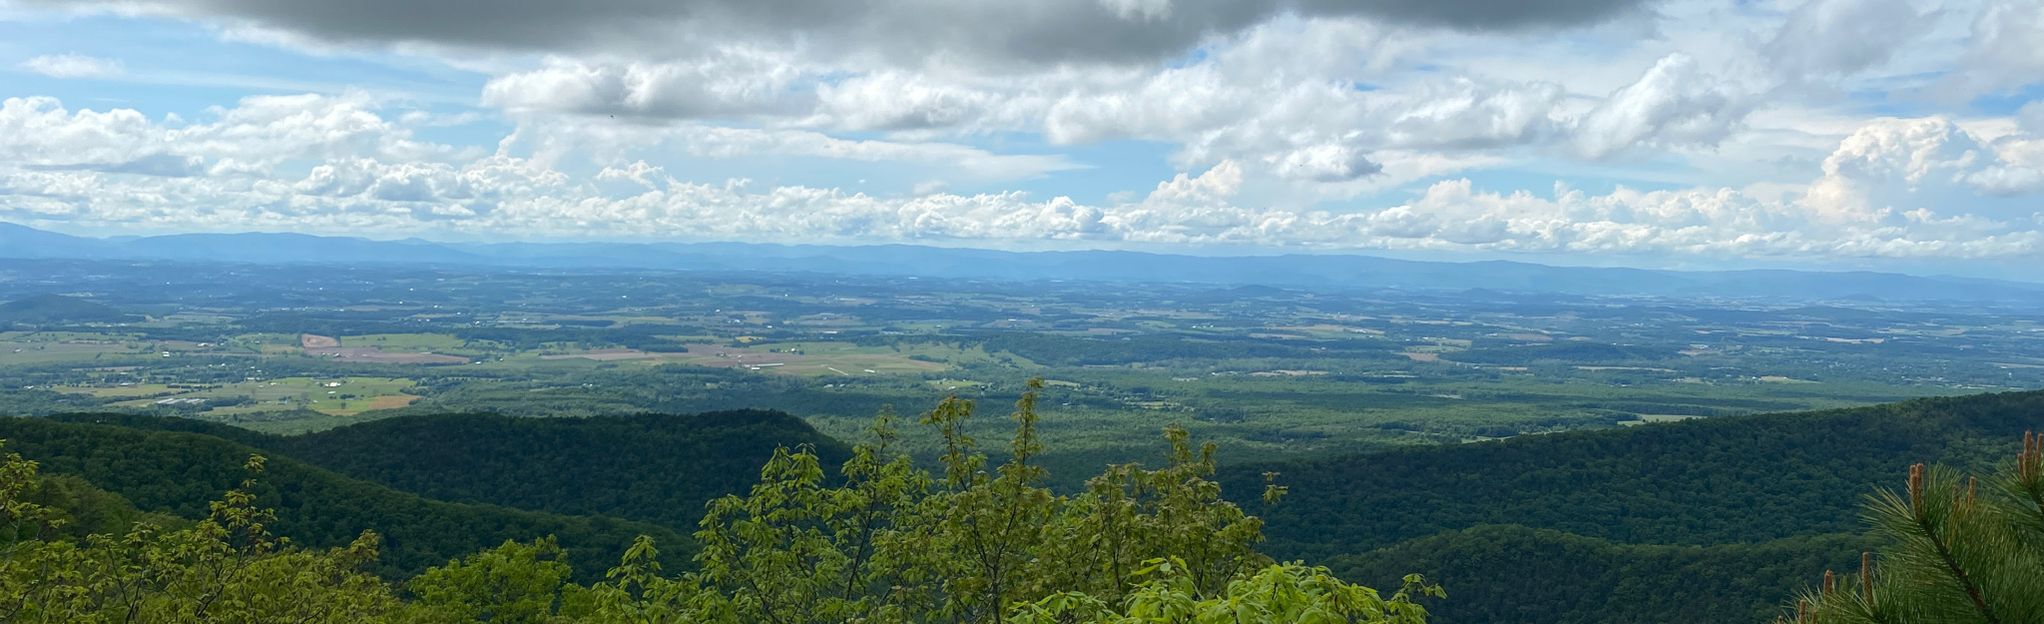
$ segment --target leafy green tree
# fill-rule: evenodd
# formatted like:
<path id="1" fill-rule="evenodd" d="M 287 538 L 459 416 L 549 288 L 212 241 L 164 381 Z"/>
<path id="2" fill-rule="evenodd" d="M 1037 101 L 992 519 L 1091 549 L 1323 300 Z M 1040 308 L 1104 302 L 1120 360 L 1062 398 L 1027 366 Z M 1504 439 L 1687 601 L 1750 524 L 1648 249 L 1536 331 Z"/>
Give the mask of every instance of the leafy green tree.
<path id="1" fill-rule="evenodd" d="M 895 450 L 894 417 L 885 411 L 877 420 L 872 441 L 858 446 L 840 471 L 841 483 L 830 484 L 815 454 L 806 449 L 779 452 L 767 463 L 751 492 L 714 501 L 698 528 L 697 570 L 673 579 L 661 576 L 651 541 L 637 544 L 608 578 L 572 601 L 562 612 L 576 618 L 605 622 L 981 622 L 1208 621 L 1223 609 L 1264 618 L 1256 621 L 1424 622 L 1425 612 L 1411 599 L 1441 592 L 1414 576 L 1392 600 L 1335 579 L 1323 569 L 1276 564 L 1255 550 L 1262 523 L 1223 498 L 1214 481 L 1213 446 L 1194 448 L 1184 430 L 1166 430 L 1170 450 L 1163 468 L 1113 465 L 1075 496 L 1060 496 L 1045 488 L 1036 410 L 1041 381 L 1032 381 L 1010 417 L 1015 426 L 1003 464 L 992 467 L 964 426 L 976 408 L 971 401 L 950 397 L 920 419 L 943 437 L 942 474 L 927 474 Z M 1124 606 L 1139 620 L 1109 618 Z M 1179 603 L 1198 606 L 1198 612 L 1165 609 Z"/>
<path id="2" fill-rule="evenodd" d="M 1390 599 L 1301 564 L 1277 564 L 1255 550 L 1263 525 L 1220 495 L 1211 444 L 1195 448 L 1185 430 L 1167 429 L 1168 461 L 1155 470 L 1132 464 L 1111 466 L 1076 495 L 1061 496 L 1045 488 L 1036 407 L 1042 382 L 1033 379 L 1010 417 L 1015 426 L 1002 463 L 993 467 L 964 427 L 976 406 L 950 397 L 920 419 L 944 439 L 941 472 L 925 471 L 898 450 L 894 415 L 882 411 L 869 442 L 855 447 L 834 478 L 828 478 L 814 447 L 779 448 L 746 494 L 713 500 L 698 526 L 693 570 L 669 574 L 652 537 L 637 538 L 601 582 L 573 585 L 565 551 L 554 538 L 504 544 L 433 567 L 404 584 L 408 602 L 390 584 L 364 571 L 376 561 L 381 540 L 369 531 L 342 549 L 307 550 L 271 533 L 277 513 L 257 504 L 256 479 L 266 464 L 260 455 L 248 459 L 245 478 L 209 506 L 206 518 L 176 531 L 137 521 L 125 534 L 68 535 L 66 513 L 23 498 L 38 489 L 37 465 L 10 454 L 0 466 L 0 622 L 346 622 L 816 623 L 1326 622 L 1424 624 L 1428 613 L 1413 600 L 1442 592 L 1412 575 Z M 112 499 L 87 495 L 56 498 L 100 506 Z"/>
<path id="3" fill-rule="evenodd" d="M 402 606 L 381 580 L 361 570 L 376 557 L 381 539 L 369 531 L 346 547 L 323 551 L 301 550 L 268 532 L 275 513 L 255 505 L 254 479 L 263 469 L 262 457 L 251 457 L 246 466 L 250 477 L 211 505 L 208 517 L 183 530 L 167 531 L 146 522 L 138 523 L 124 535 L 95 534 L 82 539 L 51 539 L 62 533 L 63 513 L 20 498 L 38 482 L 36 465 L 10 453 L 0 460 L 0 519 L 8 528 L 4 552 L 0 552 L 0 622 L 383 622 Z"/>
<path id="4" fill-rule="evenodd" d="M 552 536 L 528 543 L 508 541 L 497 548 L 482 552 L 430 569 L 406 583 L 406 588 L 415 596 L 420 618 L 455 622 L 485 622 L 519 624 L 547 622 L 556 611 L 571 570 L 565 559 L 565 552 Z"/>
<path id="5" fill-rule="evenodd" d="M 1145 581 L 1129 594 L 1119 608 L 1089 594 L 1070 592 L 1055 594 L 1017 608 L 1013 620 L 1017 624 L 1179 624 L 1425 624 L 1428 611 L 1412 600 L 1418 596 L 1446 597 L 1444 592 L 1415 575 L 1406 577 L 1402 588 L 1388 600 L 1372 589 L 1343 582 L 1323 568 L 1292 564 L 1268 566 L 1250 576 L 1229 582 L 1221 592 L 1200 591 L 1192 569 L 1179 559 L 1152 560 L 1135 572 Z"/>
<path id="6" fill-rule="evenodd" d="M 1885 546 L 1863 556 L 1858 574 L 1840 575 L 1827 571 L 1819 585 L 1795 600 L 1793 615 L 1779 618 L 1799 624 L 1834 624 L 1926 622 L 2004 624 L 2044 622 L 2044 436 L 2026 432 L 2016 461 L 1985 481 L 1946 468 L 1912 465 L 1905 491 L 1880 490 L 1868 498 L 1863 515 Z"/>

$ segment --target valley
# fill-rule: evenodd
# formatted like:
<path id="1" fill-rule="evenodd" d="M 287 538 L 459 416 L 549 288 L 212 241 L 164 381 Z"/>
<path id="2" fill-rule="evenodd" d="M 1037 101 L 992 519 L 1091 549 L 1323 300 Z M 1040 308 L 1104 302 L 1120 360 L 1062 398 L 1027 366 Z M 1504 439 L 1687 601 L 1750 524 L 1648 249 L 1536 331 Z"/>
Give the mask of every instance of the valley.
<path id="1" fill-rule="evenodd" d="M 394 581 L 499 542 L 555 535 L 578 582 L 595 582 L 634 535 L 653 535 L 668 565 L 685 570 L 701 536 L 689 537 L 709 500 L 746 491 L 776 447 L 807 449 L 835 467 L 889 410 L 911 424 L 946 395 L 973 401 L 981 415 L 957 424 L 999 458 L 1014 424 L 1003 417 L 1031 379 L 1040 379 L 1038 480 L 1052 491 L 1074 496 L 1109 464 L 1159 462 L 1159 433 L 1171 428 L 1217 448 L 1215 481 L 1229 501 L 1262 519 L 1262 553 L 1323 564 L 1351 581 L 1391 588 L 1409 571 L 1441 583 L 1453 598 L 1428 607 L 1447 622 L 1761 621 L 1816 570 L 1846 567 L 1870 542 L 1855 510 L 1865 494 L 1917 460 L 1986 469 L 2023 430 L 2044 427 L 2038 393 L 2008 392 L 2044 386 L 2044 325 L 2023 302 L 1577 295 L 1538 291 L 1274 288 L 1175 283 L 875 278 L 791 273 L 295 264 L 270 265 L 35 260 L 0 263 L 0 301 L 16 301 L 0 324 L 0 397 L 16 417 L 0 421 L 7 449 L 132 503 L 134 513 L 190 518 L 234 480 L 239 459 L 257 453 L 273 460 L 260 494 L 279 509 L 278 530 L 312 547 L 345 547 L 359 529 L 376 528 L 390 544 L 372 571 Z M 950 440 L 936 427 L 899 424 L 889 441 L 923 467 L 938 463 Z M 1551 592 L 1525 584 L 1533 577 L 1610 590 Z M 1271 484 L 1293 492 L 1275 505 L 1256 496 Z"/>
<path id="2" fill-rule="evenodd" d="M 1057 414 L 1044 425 L 1060 456 L 1075 468 L 1128 459 L 1114 449 L 1165 424 L 1179 424 L 1242 459 L 1292 459 L 1404 445 L 1471 441 L 1698 417 L 1849 406 L 1920 397 L 2044 386 L 2044 327 L 2022 303 L 1588 296 L 1535 291 L 1271 288 L 1162 283 L 873 278 L 842 275 L 614 270 L 540 271 L 452 267 L 418 271 L 369 265 L 255 265 L 36 260 L 0 266 L 0 299 L 99 313 L 52 320 L 30 308 L 0 319 L 0 393 L 22 415 L 111 409 L 188 417 L 280 433 L 307 432 L 403 413 L 488 412 L 522 416 L 569 416 L 746 408 L 783 409 L 836 436 L 856 435 L 881 405 L 914 406 L 945 392 L 1004 403 L 1029 376 L 1050 380 Z"/>

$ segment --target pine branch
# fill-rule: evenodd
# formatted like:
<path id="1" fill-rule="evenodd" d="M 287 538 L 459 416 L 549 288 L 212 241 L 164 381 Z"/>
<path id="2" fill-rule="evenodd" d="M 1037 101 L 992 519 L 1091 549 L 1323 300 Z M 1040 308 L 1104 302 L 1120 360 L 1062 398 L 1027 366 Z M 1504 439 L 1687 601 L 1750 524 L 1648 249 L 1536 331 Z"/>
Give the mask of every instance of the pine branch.
<path id="1" fill-rule="evenodd" d="M 1925 509 L 1926 467 L 1921 463 L 1910 466 L 1909 491 L 1915 523 L 1921 533 L 1934 548 L 1937 555 L 1952 578 L 1959 584 L 1978 612 L 1988 624 L 2000 624 L 2000 620 L 1986 600 L 1975 582 L 1957 560 L 1948 543 L 1932 523 L 1932 517 Z"/>

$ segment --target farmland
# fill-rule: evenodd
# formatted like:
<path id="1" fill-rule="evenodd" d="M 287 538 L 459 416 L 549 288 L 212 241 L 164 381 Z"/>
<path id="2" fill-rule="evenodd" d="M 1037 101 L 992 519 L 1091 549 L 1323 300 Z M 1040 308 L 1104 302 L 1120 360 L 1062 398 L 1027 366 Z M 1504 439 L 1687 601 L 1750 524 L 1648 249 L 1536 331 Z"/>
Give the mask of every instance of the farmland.
<path id="1" fill-rule="evenodd" d="M 1627 299 L 1469 291 L 1306 291 L 1206 286 L 920 280 L 910 282 L 796 275 L 618 271 L 577 273 L 572 280 L 503 270 L 417 271 L 322 266 L 317 287 L 294 267 L 240 268 L 276 288 L 250 288 L 208 278 L 205 265 L 163 267 L 80 294 L 74 284 L 97 270 L 91 262 L 46 262 L 0 285 L 0 301 L 68 291 L 126 315 L 133 321 L 17 326 L 0 333 L 0 396 L 21 413 L 110 410 L 173 414 L 275 431 L 311 430 L 403 413 L 471 410 L 546 417 L 764 406 L 800 414 L 832 435 L 856 436 L 881 405 L 923 405 L 942 392 L 983 400 L 994 413 L 1033 375 L 1053 380 L 1045 435 L 1068 461 L 1121 459 L 1127 442 L 1174 423 L 1224 443 L 1234 458 L 1313 456 L 1386 445 L 1452 442 L 1743 413 L 1857 405 L 1907 397 L 2044 386 L 2044 327 L 2027 308 L 1663 298 Z"/>

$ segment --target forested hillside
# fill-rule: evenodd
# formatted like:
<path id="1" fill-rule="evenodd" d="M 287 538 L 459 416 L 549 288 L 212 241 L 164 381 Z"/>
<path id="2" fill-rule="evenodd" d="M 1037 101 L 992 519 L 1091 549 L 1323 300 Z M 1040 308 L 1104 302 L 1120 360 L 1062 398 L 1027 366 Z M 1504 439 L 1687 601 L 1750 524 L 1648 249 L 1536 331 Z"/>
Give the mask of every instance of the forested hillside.
<path id="1" fill-rule="evenodd" d="M 1227 491 L 1266 519 L 1267 550 L 1276 556 L 1324 562 L 1357 582 L 1371 583 L 1415 571 L 1441 581 L 1455 598 L 1439 608 L 1443 621 L 1549 623 L 1748 621 L 1778 612 L 1786 591 L 1805 584 L 1825 569 L 1852 569 L 1865 543 L 1861 506 L 1875 486 L 1894 486 L 1910 464 L 1929 461 L 1981 469 L 2007 457 L 2025 430 L 2044 428 L 2044 392 L 2027 392 L 1916 400 L 1867 408 L 1691 420 L 1616 430 L 1559 433 L 1488 442 L 1397 450 L 1325 461 L 1239 466 L 1223 472 Z M 1277 481 L 1302 494 L 1266 508 L 1246 501 L 1268 471 L 1280 472 Z"/>
<path id="2" fill-rule="evenodd" d="M 1439 582 L 1455 597 L 1436 608 L 1444 622 L 1712 622 L 1761 618 L 1821 570 L 1847 568 L 1868 545 L 1858 511 L 1866 493 L 1920 460 L 1977 468 L 2004 456 L 2022 431 L 2044 425 L 2044 392 L 1919 400 L 1860 409 L 1692 420 L 1627 429 L 1526 436 L 1500 441 L 1404 449 L 1322 461 L 1223 467 L 1223 493 L 1263 519 L 1264 551 L 1281 559 L 1325 563 L 1347 580 L 1391 588 L 1413 571 Z M 691 529 L 710 498 L 747 489 L 778 446 L 811 448 L 826 463 L 853 456 L 847 447 L 783 413 L 740 411 L 681 416 L 531 419 L 467 415 L 397 417 L 304 436 L 281 437 L 184 419 L 102 415 L 0 420 L 0 437 L 54 475 L 78 475 L 72 489 L 91 499 L 94 486 L 133 500 L 136 508 L 201 518 L 204 502 L 236 482 L 241 458 L 260 451 L 274 458 L 260 493 L 280 506 L 279 532 L 314 546 L 340 546 L 368 527 L 388 538 L 379 571 L 394 577 L 511 539 L 558 535 L 582 579 L 604 569 L 635 533 L 649 533 L 672 555 L 694 543 L 676 532 Z M 1270 470 L 1293 494 L 1272 506 L 1258 499 Z M 570 516 L 433 500 L 480 501 Z M 132 516 L 116 500 L 103 505 L 115 519 Z"/>
<path id="3" fill-rule="evenodd" d="M 652 415 L 558 419 L 447 415 L 386 419 L 304 436 L 277 439 L 274 450 L 335 471 L 437 499 L 488 503 L 567 514 L 600 514 L 655 522 L 682 529 L 693 527 L 709 500 L 748 488 L 777 447 L 811 447 L 828 464 L 840 463 L 850 456 L 848 446 L 819 433 L 798 418 L 779 412 L 743 410 L 686 415 Z"/>
<path id="4" fill-rule="evenodd" d="M 1806 536 L 1760 543 L 1701 546 L 1622 544 L 1550 530 L 1507 525 L 1487 525 L 1415 539 L 1362 554 L 1336 556 L 1324 562 L 1339 575 L 1363 584 L 1387 583 L 1413 572 L 1444 581 L 1453 598 L 1433 608 L 1441 622 L 1464 623 L 1504 622 L 1565 624 L 1766 622 L 1779 612 L 1787 591 L 1806 585 L 1821 571 L 1853 569 L 1872 540 L 1853 534 Z"/>
<path id="5" fill-rule="evenodd" d="M 1855 511 L 1866 491 L 1920 460 L 1973 466 L 2011 450 L 2022 431 L 2044 425 L 2044 393 L 2028 392 L 1915 400 L 1889 405 L 1817 412 L 1702 419 L 1616 430 L 1525 436 L 1499 441 L 1404 449 L 1325 461 L 1245 466 L 1225 471 L 1223 481 L 1237 495 L 1253 491 L 1267 470 L 1281 473 L 1278 481 L 1305 495 L 1259 512 L 1267 519 L 1271 550 L 1281 556 L 1321 558 L 1385 547 L 1403 540 L 1486 524 L 1515 524 L 1628 543 L 1683 544 L 1750 543 L 1811 534 L 1859 532 Z"/>
<path id="6" fill-rule="evenodd" d="M 104 415 L 75 415 L 59 417 L 69 421 L 117 422 L 131 427 L 194 430 L 229 438 L 346 475 L 439 500 L 485 503 L 571 515 L 601 515 L 653 522 L 683 530 L 694 526 L 708 500 L 743 490 L 757 479 L 759 467 L 779 448 L 811 447 L 825 462 L 838 463 L 848 457 L 848 447 L 785 412 L 737 410 L 689 415 L 644 415 L 577 418 L 526 418 L 479 414 L 406 416 L 373 421 L 301 436 L 274 436 L 185 419 Z"/>
<path id="7" fill-rule="evenodd" d="M 18 325 L 113 323 L 123 323 L 144 320 L 140 315 L 128 314 L 102 303 L 81 298 L 58 295 L 41 295 L 0 303 L 0 328 Z"/>
<path id="8" fill-rule="evenodd" d="M 1177 623 L 1190 620 L 1283 623 L 1425 624 L 1429 615 L 1420 601 L 1442 596 L 1420 576 L 1406 576 L 1385 593 L 1341 581 L 1325 568 L 1275 562 L 1254 550 L 1262 523 L 1225 499 L 1213 484 L 1213 446 L 1195 446 L 1183 429 L 1167 429 L 1166 462 L 1159 468 L 1110 466 L 1080 494 L 1064 497 L 1044 488 L 1035 407 L 1040 380 L 1016 404 L 1007 457 L 996 466 L 962 426 L 975 412 L 974 402 L 949 397 L 919 421 L 943 438 L 942 472 L 921 468 L 893 445 L 898 438 L 889 416 L 877 419 L 872 441 L 859 445 L 827 480 L 825 467 L 809 448 L 773 453 L 748 491 L 710 504 L 693 535 L 699 551 L 691 566 L 662 566 L 656 537 L 639 536 L 594 583 L 572 583 L 555 537 L 514 542 L 460 556 L 398 583 L 364 574 L 394 541 L 368 530 L 342 545 L 322 550 L 277 538 L 286 521 L 264 502 L 282 494 L 261 486 L 274 478 L 261 458 L 247 459 L 239 480 L 181 528 L 138 523 L 123 534 L 79 538 L 62 530 L 74 509 L 35 503 L 24 495 L 47 489 L 40 465 L 4 448 L 0 454 L 0 622 L 185 621 L 362 623 L 543 622 L 776 622 L 822 624 L 849 622 Z M 202 433 L 132 430 L 112 425 L 19 421 L 45 454 L 92 463 L 120 463 L 99 450 L 135 451 L 129 437 L 246 448 Z M 453 532 L 476 528 L 455 522 L 440 527 Z"/>
<path id="9" fill-rule="evenodd" d="M 660 525 L 601 516 L 572 516 L 433 500 L 342 475 L 274 453 L 205 434 L 21 418 L 0 418 L 0 435 L 9 450 L 39 463 L 48 475 L 74 475 L 130 501 L 138 508 L 190 519 L 206 517 L 209 503 L 247 476 L 242 465 L 253 454 L 268 454 L 268 469 L 255 490 L 260 499 L 279 510 L 274 532 L 312 548 L 344 547 L 366 529 L 374 529 L 384 537 L 383 553 L 374 570 L 391 577 L 407 576 L 464 554 L 496 546 L 506 540 L 557 535 L 578 575 L 595 579 L 637 535 L 650 535 L 679 553 L 687 542 L 681 533 Z"/>

